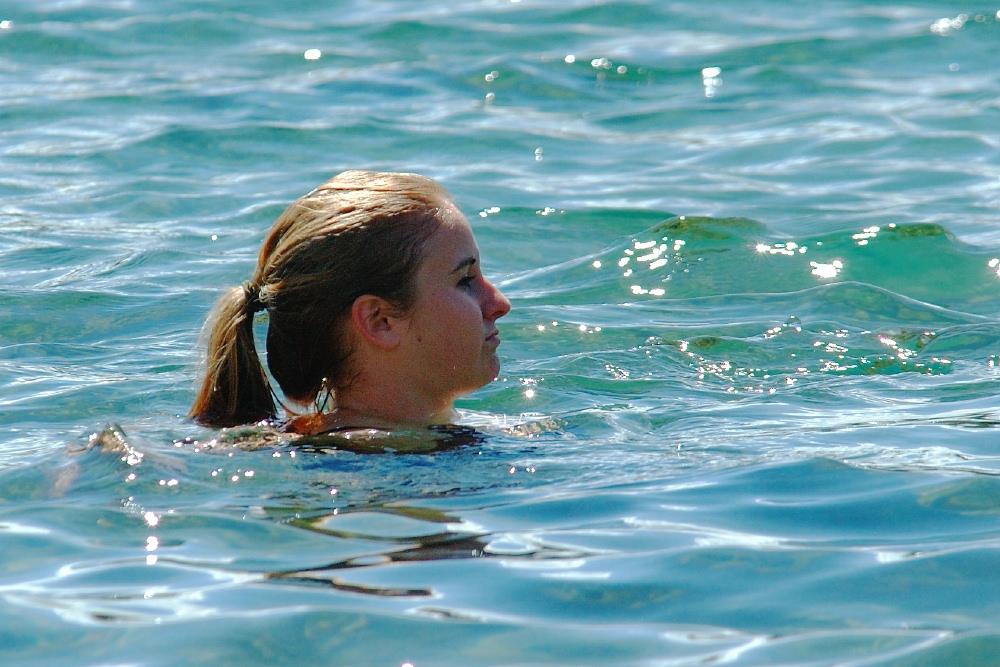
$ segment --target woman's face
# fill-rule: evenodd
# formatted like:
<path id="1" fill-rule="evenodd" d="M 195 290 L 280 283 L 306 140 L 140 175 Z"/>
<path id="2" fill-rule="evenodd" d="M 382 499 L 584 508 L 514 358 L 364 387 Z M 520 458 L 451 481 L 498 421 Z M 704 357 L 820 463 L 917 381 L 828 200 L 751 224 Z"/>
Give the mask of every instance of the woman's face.
<path id="1" fill-rule="evenodd" d="M 407 318 L 408 325 L 402 347 L 411 362 L 413 388 L 432 400 L 451 401 L 488 383 L 499 373 L 498 347 L 500 342 L 495 321 L 510 311 L 510 302 L 481 272 L 478 248 L 468 222 L 452 205 L 442 212 L 441 225 L 428 241 L 424 251 L 424 258 L 415 278 L 416 300 Z"/>

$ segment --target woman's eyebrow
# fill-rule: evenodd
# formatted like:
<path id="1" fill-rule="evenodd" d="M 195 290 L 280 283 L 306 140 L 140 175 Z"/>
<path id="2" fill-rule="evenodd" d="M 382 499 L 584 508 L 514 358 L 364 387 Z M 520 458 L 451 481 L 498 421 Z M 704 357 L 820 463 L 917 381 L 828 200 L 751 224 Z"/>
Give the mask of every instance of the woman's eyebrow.
<path id="1" fill-rule="evenodd" d="M 451 273 L 454 273 L 465 270 L 468 267 L 475 265 L 477 262 L 477 258 L 471 256 L 466 258 L 459 263 Z"/>

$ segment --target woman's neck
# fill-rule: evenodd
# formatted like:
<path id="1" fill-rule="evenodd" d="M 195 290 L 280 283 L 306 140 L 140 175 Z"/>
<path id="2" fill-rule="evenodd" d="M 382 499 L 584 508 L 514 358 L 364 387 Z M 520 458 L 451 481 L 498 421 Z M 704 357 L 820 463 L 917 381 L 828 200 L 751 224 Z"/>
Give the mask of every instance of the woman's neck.
<path id="1" fill-rule="evenodd" d="M 380 405 L 374 406 L 348 398 L 345 404 L 341 402 L 345 397 L 338 396 L 337 406 L 329 412 L 293 416 L 288 421 L 288 431 L 305 435 L 314 435 L 337 430 L 363 429 L 394 430 L 420 428 L 432 425 L 454 423 L 458 415 L 453 406 L 449 405 L 439 410 L 413 410 L 409 411 L 398 409 L 381 409 Z"/>

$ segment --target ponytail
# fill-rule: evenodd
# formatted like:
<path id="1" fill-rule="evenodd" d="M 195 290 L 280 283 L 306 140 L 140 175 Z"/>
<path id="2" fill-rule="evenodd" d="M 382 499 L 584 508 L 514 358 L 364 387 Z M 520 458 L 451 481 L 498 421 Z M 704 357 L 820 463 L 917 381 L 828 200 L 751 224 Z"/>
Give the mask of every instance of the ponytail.
<path id="1" fill-rule="evenodd" d="M 199 423 L 210 427 L 225 427 L 255 422 L 275 416 L 276 408 L 271 388 L 257 352 L 253 332 L 253 320 L 255 312 L 264 308 L 257 290 L 245 285 L 231 290 L 220 298 L 205 325 L 207 336 L 207 361 L 201 388 L 197 395 L 189 416 Z"/>

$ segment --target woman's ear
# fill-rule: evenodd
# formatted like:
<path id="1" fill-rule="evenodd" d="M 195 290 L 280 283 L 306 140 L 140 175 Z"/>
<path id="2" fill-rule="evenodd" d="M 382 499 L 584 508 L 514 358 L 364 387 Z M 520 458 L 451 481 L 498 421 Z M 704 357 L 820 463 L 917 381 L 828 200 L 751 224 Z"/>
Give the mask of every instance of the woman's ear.
<path id="1" fill-rule="evenodd" d="M 385 350 L 391 350 L 398 346 L 403 339 L 407 326 L 408 321 L 404 318 L 400 317 L 396 309 L 383 298 L 372 295 L 363 295 L 354 300 L 351 309 L 351 320 L 353 327 L 368 343 L 377 348 Z"/>

